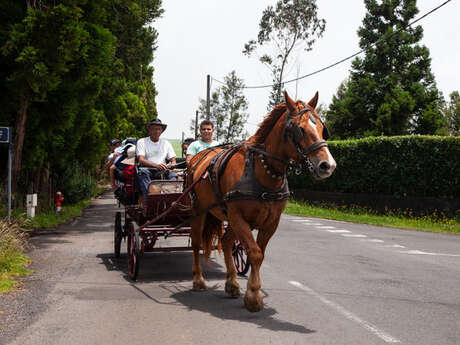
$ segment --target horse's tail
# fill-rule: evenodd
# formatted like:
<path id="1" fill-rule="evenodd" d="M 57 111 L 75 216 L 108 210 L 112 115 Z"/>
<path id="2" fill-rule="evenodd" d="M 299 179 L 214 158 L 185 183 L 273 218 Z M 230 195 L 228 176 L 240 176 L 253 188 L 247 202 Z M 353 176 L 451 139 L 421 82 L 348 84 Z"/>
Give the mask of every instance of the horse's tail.
<path id="1" fill-rule="evenodd" d="M 202 246 L 205 258 L 208 263 L 209 257 L 212 250 L 216 247 L 220 252 L 222 249 L 222 245 L 221 240 L 224 232 L 223 229 L 223 222 L 211 214 L 209 212 L 206 216 L 205 223 L 202 234 Z"/>

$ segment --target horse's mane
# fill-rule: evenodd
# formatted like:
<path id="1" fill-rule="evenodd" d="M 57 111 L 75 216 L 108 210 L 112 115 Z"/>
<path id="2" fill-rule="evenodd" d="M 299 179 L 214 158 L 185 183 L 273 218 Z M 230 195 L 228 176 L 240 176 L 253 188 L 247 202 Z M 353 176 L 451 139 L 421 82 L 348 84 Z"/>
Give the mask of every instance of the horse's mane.
<path id="1" fill-rule="evenodd" d="M 248 144 L 258 145 L 259 144 L 263 144 L 266 138 L 280 117 L 282 116 L 286 109 L 286 104 L 282 103 L 274 107 L 270 114 L 268 114 L 260 124 L 258 129 L 255 134 L 250 137 L 247 141 Z"/>

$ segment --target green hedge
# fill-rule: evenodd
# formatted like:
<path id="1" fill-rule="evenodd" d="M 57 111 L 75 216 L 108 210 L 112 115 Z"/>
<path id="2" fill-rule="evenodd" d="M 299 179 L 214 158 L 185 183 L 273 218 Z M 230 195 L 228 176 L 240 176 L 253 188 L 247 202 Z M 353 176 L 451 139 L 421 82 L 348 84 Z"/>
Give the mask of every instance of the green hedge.
<path id="1" fill-rule="evenodd" d="M 357 193 L 374 193 L 390 195 L 398 198 L 406 196 L 414 196 L 446 198 L 460 198 L 460 137 L 416 136 L 400 136 L 398 137 L 371 137 L 355 140 L 333 141 L 329 142 L 329 148 L 337 163 L 337 167 L 332 176 L 323 181 L 316 181 L 306 173 L 296 176 L 290 172 L 289 183 L 291 189 L 301 188 L 318 191 Z"/>

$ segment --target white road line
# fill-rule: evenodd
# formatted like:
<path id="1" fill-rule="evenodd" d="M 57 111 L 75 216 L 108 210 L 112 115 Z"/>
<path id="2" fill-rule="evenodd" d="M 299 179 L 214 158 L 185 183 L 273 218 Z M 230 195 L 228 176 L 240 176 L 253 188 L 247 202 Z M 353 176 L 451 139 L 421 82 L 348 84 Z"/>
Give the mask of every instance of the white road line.
<path id="1" fill-rule="evenodd" d="M 367 237 L 366 235 L 358 234 L 343 234 L 340 236 L 348 237 L 359 238 L 363 238 Z"/>
<path id="2" fill-rule="evenodd" d="M 321 229 L 335 229 L 335 227 L 333 226 L 316 226 L 316 228 Z"/>
<path id="3" fill-rule="evenodd" d="M 106 223 L 90 224 L 89 223 L 85 225 L 88 227 L 109 227 L 113 225 L 113 223 Z"/>
<path id="4" fill-rule="evenodd" d="M 382 243 L 385 241 L 378 239 L 363 239 L 360 241 L 367 242 L 378 243 Z"/>
<path id="5" fill-rule="evenodd" d="M 327 230 L 328 232 L 335 233 L 349 233 L 352 231 L 340 229 L 338 230 Z"/>
<path id="6" fill-rule="evenodd" d="M 401 245 L 395 244 L 391 245 L 386 245 L 385 247 L 400 248 L 406 248 L 406 247 Z"/>
<path id="7" fill-rule="evenodd" d="M 306 220 L 300 219 L 291 219 L 291 221 L 296 222 L 311 222 L 311 220 L 305 219 Z"/>
<path id="8" fill-rule="evenodd" d="M 296 281 L 289 281 L 290 284 L 302 290 L 307 292 L 318 299 L 325 304 L 334 309 L 344 316 L 348 319 L 355 322 L 381 339 L 387 343 L 400 343 L 400 340 L 397 339 L 383 331 L 379 329 L 374 325 L 364 320 L 359 317 L 338 304 L 334 303 L 312 289 Z"/>
<path id="9" fill-rule="evenodd" d="M 438 253 L 426 252 L 418 250 L 409 250 L 407 251 L 400 251 L 400 253 L 416 255 L 422 255 L 439 256 L 443 256 L 456 257 L 460 257 L 460 255 L 456 254 L 450 254 Z"/>

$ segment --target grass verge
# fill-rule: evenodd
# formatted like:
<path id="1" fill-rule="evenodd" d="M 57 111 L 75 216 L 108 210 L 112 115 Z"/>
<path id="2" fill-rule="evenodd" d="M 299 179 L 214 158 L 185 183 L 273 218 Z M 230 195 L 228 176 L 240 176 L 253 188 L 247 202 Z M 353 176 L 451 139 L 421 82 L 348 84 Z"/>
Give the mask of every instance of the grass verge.
<path id="1" fill-rule="evenodd" d="M 405 211 L 395 212 L 389 210 L 386 215 L 381 215 L 372 210 L 356 206 L 348 207 L 317 205 L 293 201 L 289 201 L 286 208 L 285 213 L 293 215 L 322 218 L 375 225 L 413 230 L 460 234 L 460 218 L 448 218 L 442 214 L 433 214 L 420 217 L 414 217 L 410 211 Z"/>
<path id="2" fill-rule="evenodd" d="M 32 271 L 27 268 L 31 261 L 30 258 L 23 253 L 27 247 L 27 233 L 33 229 L 53 227 L 66 222 L 81 214 L 82 210 L 90 204 L 90 200 L 85 200 L 72 205 L 63 206 L 61 214 L 56 213 L 54 209 L 48 209 L 37 214 L 35 218 L 31 219 L 26 218 L 25 214 L 17 210 L 14 214 L 13 222 L 9 224 L 6 219 L 0 219 L 0 295 L 4 293 L 13 291 L 15 287 L 20 283 L 14 278 L 32 273 Z M 105 186 L 99 186 L 94 195 L 100 195 L 106 188 Z"/>
<path id="3" fill-rule="evenodd" d="M 26 267 L 30 264 L 30 260 L 23 252 L 27 246 L 27 235 L 23 227 L 25 222 L 16 220 L 10 224 L 8 223 L 6 219 L 1 219 L 0 222 L 0 294 L 11 291 L 20 283 L 13 278 L 31 273 Z"/>

